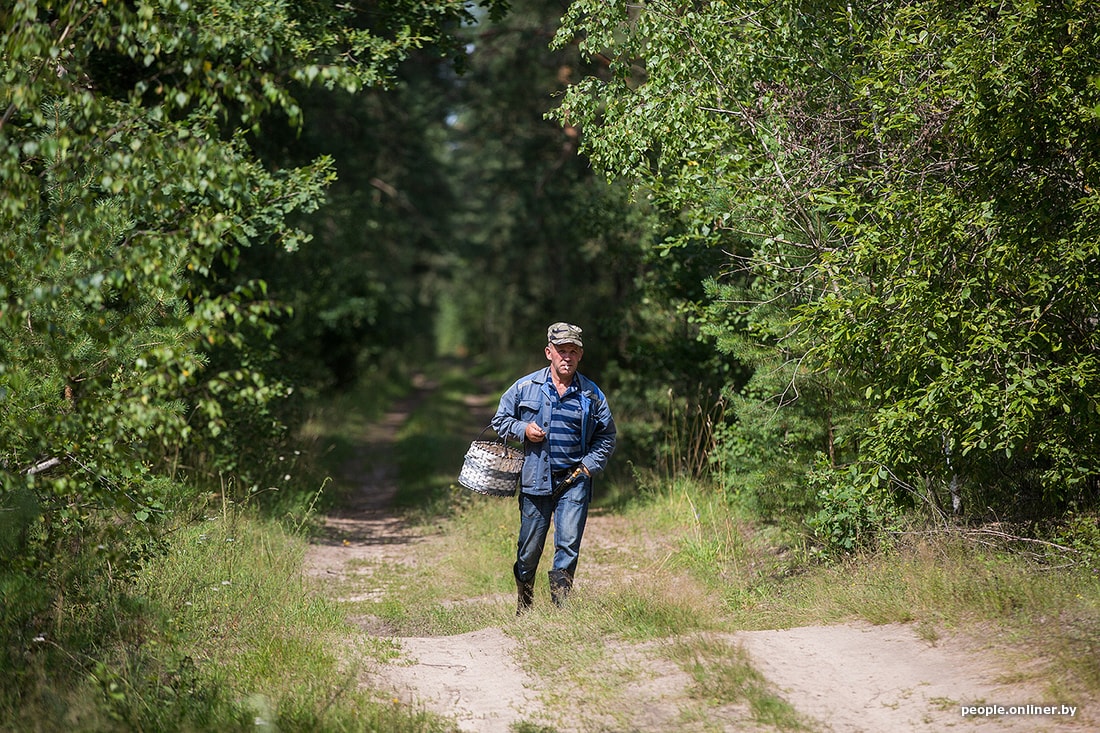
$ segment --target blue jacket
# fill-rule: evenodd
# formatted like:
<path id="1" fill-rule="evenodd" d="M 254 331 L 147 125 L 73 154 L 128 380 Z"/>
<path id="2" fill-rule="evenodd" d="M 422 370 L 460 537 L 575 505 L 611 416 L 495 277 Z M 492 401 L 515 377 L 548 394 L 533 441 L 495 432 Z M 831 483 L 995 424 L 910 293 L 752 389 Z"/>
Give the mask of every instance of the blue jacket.
<path id="1" fill-rule="evenodd" d="M 499 436 L 524 443 L 525 458 L 521 478 L 522 491 L 533 495 L 548 495 L 552 493 L 549 441 L 531 443 L 525 439 L 526 424 L 533 421 L 549 432 L 553 402 L 556 397 L 549 366 L 518 379 L 503 395 L 491 424 Z M 581 393 L 580 398 L 584 416 L 581 429 L 581 444 L 584 450 L 582 462 L 591 474 L 602 471 L 614 450 L 616 442 L 616 427 L 605 395 L 593 381 L 577 373 L 574 380 Z"/>

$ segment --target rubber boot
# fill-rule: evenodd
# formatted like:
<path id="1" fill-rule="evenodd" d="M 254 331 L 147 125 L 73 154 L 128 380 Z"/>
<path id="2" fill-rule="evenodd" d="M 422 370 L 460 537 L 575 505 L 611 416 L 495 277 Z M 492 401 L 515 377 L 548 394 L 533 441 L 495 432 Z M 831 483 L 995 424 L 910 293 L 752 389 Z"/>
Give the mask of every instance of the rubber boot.
<path id="1" fill-rule="evenodd" d="M 553 603 L 559 607 L 563 606 L 572 589 L 573 583 L 573 579 L 567 570 L 552 570 L 548 572 L 551 596 Z"/>
<path id="2" fill-rule="evenodd" d="M 534 587 L 534 582 L 523 582 L 516 578 L 517 592 L 517 604 L 516 617 L 520 616 L 531 607 L 533 603 Z"/>

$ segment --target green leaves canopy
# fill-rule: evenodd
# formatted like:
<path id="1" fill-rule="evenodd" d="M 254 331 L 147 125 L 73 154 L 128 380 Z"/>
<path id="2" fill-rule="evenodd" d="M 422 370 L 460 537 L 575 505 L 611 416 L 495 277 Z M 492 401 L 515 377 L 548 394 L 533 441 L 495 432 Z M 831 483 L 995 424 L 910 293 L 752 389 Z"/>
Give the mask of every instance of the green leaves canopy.
<path id="1" fill-rule="evenodd" d="M 301 121 L 294 90 L 311 83 L 353 91 L 386 83 L 408 51 L 435 40 L 449 47 L 447 32 L 469 16 L 461 1 L 388 2 L 357 12 L 351 5 L 323 0 L 172 0 L 44 2 L 20 0 L 0 12 L 0 175 L 5 195 L 0 201 L 0 466 L 7 491 L 29 485 L 45 509 L 76 518 L 100 508 L 120 507 L 143 519 L 166 503 L 167 495 L 140 496 L 152 475 L 175 477 L 181 457 L 210 446 L 209 470 L 238 471 L 238 452 L 261 433 L 280 429 L 267 404 L 289 390 L 264 375 L 265 340 L 281 307 L 262 282 L 233 276 L 243 250 L 261 245 L 293 250 L 309 242 L 307 236 L 287 222 L 290 214 L 315 210 L 334 174 L 331 160 L 322 157 L 299 167 L 280 169 L 261 164 L 250 143 L 273 120 Z"/>
<path id="2" fill-rule="evenodd" d="M 691 211 L 700 231 L 724 233 L 737 277 L 716 282 L 712 326 L 729 348 L 756 358 L 772 353 L 768 374 L 784 373 L 787 397 L 801 386 L 844 394 L 820 439 L 802 449 L 823 449 L 841 410 L 856 422 L 847 437 L 847 460 L 860 460 L 877 485 L 882 465 L 902 486 L 926 486 L 934 495 L 959 480 L 975 499 L 1001 512 L 1021 499 L 1054 500 L 1078 496 L 1099 471 L 1097 354 L 1097 115 L 1100 93 L 1095 82 L 1100 10 L 1090 2 L 751 2 L 702 4 L 593 2 L 574 2 L 558 40 L 608 58 L 613 76 L 574 86 L 562 106 L 562 118 L 583 127 L 585 150 L 610 175 L 630 177 L 670 206 Z"/>

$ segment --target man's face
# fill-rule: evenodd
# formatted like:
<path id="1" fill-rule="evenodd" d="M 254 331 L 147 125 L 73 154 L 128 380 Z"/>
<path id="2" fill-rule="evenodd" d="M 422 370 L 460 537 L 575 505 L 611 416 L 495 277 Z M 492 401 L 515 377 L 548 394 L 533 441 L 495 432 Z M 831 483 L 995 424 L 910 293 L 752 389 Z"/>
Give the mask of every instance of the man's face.
<path id="1" fill-rule="evenodd" d="M 546 348 L 546 355 L 551 364 L 551 368 L 559 377 L 567 380 L 572 378 L 583 355 L 583 349 L 575 344 L 568 343 L 559 345 L 549 344 Z"/>

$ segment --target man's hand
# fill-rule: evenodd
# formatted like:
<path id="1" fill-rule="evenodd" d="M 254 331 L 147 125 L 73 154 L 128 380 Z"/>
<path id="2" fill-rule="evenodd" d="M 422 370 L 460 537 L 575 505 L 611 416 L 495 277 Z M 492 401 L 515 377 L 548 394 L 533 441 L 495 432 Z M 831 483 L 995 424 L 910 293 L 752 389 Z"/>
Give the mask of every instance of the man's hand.
<path id="1" fill-rule="evenodd" d="M 546 436 L 546 432 L 535 423 L 531 422 L 527 424 L 525 431 L 525 436 L 528 441 L 535 443 L 542 442 Z"/>
<path id="2" fill-rule="evenodd" d="M 586 477 L 591 475 L 586 466 L 579 464 L 565 479 L 558 483 L 555 488 L 554 495 L 556 497 L 561 495 L 583 477 Z"/>

